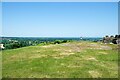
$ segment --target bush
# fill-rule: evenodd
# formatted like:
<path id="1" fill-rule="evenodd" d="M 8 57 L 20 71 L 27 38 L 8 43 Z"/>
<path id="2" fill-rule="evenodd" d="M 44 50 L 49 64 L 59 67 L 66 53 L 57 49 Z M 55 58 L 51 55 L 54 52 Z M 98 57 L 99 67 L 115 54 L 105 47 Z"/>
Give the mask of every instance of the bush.
<path id="1" fill-rule="evenodd" d="M 60 40 L 56 40 L 55 39 L 54 44 L 60 44 L 62 42 Z"/>
<path id="2" fill-rule="evenodd" d="M 106 43 L 111 43 L 111 42 L 115 44 L 117 44 L 117 40 L 120 39 L 120 35 L 115 35 L 115 38 L 114 36 L 110 36 L 109 38 L 109 36 L 103 37 L 103 42 Z M 118 41 L 118 43 L 119 43 L 119 42 Z"/>

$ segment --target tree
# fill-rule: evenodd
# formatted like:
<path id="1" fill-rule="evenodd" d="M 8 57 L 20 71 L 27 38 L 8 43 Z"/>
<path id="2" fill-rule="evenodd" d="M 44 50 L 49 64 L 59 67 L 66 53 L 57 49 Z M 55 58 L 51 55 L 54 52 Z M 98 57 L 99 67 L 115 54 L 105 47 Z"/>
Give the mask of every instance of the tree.
<path id="1" fill-rule="evenodd" d="M 56 40 L 55 39 L 54 44 L 60 44 L 62 42 L 60 40 Z"/>
<path id="2" fill-rule="evenodd" d="M 110 37 L 107 35 L 106 34 L 104 41 L 104 43 L 109 43 L 110 41 Z"/>
<path id="3" fill-rule="evenodd" d="M 114 41 L 112 40 L 115 39 L 113 35 L 111 36 L 110 37 L 110 42 Z"/>

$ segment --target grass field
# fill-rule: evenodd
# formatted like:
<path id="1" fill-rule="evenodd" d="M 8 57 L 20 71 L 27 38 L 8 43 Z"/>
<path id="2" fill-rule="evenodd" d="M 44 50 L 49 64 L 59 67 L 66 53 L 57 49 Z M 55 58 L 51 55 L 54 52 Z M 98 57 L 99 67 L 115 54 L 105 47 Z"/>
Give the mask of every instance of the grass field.
<path id="1" fill-rule="evenodd" d="M 25 47 L 21 48 L 8 50 L 4 50 L 2 53 L 3 64 L 2 71 L 2 76 L 5 78 L 29 78 L 117 78 L 118 76 L 118 56 L 117 45 L 111 44 L 100 44 L 102 43 L 83 41 L 79 42 L 75 41 L 77 42 L 70 42 L 61 44 L 57 44 L 53 45 L 52 44 L 48 45 L 41 46 L 41 45 Z"/>

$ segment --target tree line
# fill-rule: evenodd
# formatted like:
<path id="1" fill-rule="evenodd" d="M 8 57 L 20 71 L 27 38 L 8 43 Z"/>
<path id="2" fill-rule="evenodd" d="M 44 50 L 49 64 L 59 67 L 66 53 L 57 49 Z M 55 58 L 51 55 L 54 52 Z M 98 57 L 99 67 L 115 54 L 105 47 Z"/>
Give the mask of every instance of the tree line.
<path id="1" fill-rule="evenodd" d="M 5 46 L 4 50 L 9 49 L 14 49 L 28 46 L 42 45 L 55 44 L 59 44 L 69 42 L 72 40 L 53 40 L 49 41 L 45 40 L 46 41 L 37 39 L 34 40 L 26 39 L 5 39 L 3 40 L 2 41 L 0 44 L 4 44 L 4 48 Z"/>

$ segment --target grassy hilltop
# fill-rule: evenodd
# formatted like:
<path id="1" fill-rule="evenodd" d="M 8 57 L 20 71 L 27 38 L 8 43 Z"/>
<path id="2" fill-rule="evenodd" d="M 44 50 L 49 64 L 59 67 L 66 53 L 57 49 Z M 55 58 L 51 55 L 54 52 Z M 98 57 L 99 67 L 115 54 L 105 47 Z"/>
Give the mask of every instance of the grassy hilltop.
<path id="1" fill-rule="evenodd" d="M 117 78 L 118 76 L 118 56 L 117 45 L 113 44 L 103 44 L 96 42 L 82 41 L 76 42 L 71 42 L 60 44 L 53 44 L 41 46 L 41 45 L 25 47 L 21 48 L 8 50 L 4 50 L 2 53 L 3 69 L 3 77 L 18 78 L 100 78 L 98 77 L 107 78 Z"/>

